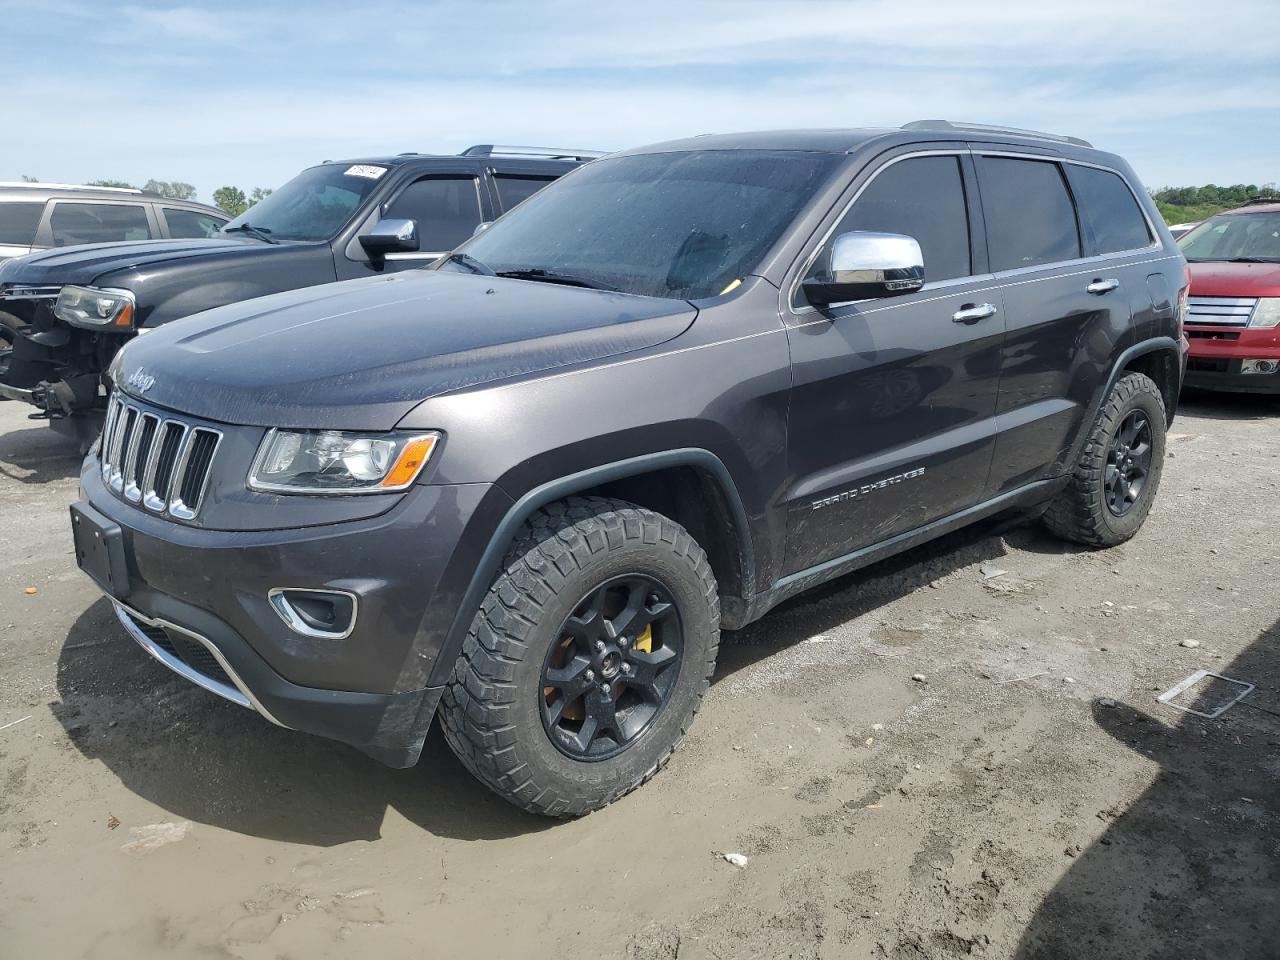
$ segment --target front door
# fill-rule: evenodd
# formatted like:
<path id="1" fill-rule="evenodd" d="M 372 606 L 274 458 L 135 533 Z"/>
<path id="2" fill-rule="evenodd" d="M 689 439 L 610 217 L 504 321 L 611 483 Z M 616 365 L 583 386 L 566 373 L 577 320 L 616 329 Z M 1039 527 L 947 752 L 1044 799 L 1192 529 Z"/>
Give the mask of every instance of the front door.
<path id="1" fill-rule="evenodd" d="M 794 300 L 789 326 L 794 381 L 789 428 L 788 536 L 785 567 L 789 574 L 840 557 L 974 504 L 980 498 L 989 474 L 1005 312 L 999 287 L 987 273 L 974 192 L 972 166 L 967 151 L 894 158 L 873 175 L 829 234 L 811 272 L 821 270 L 835 236 L 855 229 L 909 235 L 919 242 L 924 255 L 925 287 L 915 293 L 815 309 Z"/>

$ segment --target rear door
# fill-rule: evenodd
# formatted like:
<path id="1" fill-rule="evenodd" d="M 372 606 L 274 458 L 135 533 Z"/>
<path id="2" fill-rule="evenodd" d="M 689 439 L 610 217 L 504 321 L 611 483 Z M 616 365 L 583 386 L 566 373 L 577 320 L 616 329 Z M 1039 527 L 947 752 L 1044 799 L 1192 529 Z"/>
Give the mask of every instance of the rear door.
<path id="1" fill-rule="evenodd" d="M 35 241 L 37 230 L 46 205 L 44 200 L 0 200 L 0 260 L 29 253 Z"/>
<path id="2" fill-rule="evenodd" d="M 39 244 L 55 248 L 83 244 L 146 240 L 161 236 L 149 203 L 125 201 L 105 201 L 62 198 L 53 200 L 38 240 Z"/>
<path id="3" fill-rule="evenodd" d="M 1114 213 L 1103 208 L 1117 199 L 1110 184 L 1095 181 L 1093 174 L 1070 170 L 1073 164 L 1055 157 L 1005 152 L 974 143 L 991 267 L 1002 287 L 1008 331 L 1002 354 L 998 412 L 1000 423 L 987 494 L 991 496 L 1064 472 L 1068 455 L 1120 339 L 1130 335 L 1132 318 L 1131 297 L 1145 286 L 1145 275 L 1135 277 L 1123 258 L 1094 253 L 1103 247 L 1133 242 L 1132 225 L 1116 224 Z M 1095 220 L 1079 216 L 1071 181 L 1082 194 L 1088 193 Z"/>
<path id="4" fill-rule="evenodd" d="M 813 309 L 795 292 L 788 326 L 794 381 L 788 431 L 789 463 L 787 573 L 796 572 L 845 555 L 970 506 L 978 500 L 986 484 L 992 451 L 992 420 L 997 398 L 1004 319 L 999 288 L 987 271 L 971 160 L 966 148 L 919 153 L 918 149 L 886 160 L 858 190 L 853 202 L 827 234 L 809 272 L 822 271 L 834 237 L 855 229 L 912 235 L 922 246 L 926 284 L 919 292 Z M 981 316 L 967 323 L 960 311 L 973 309 Z"/>

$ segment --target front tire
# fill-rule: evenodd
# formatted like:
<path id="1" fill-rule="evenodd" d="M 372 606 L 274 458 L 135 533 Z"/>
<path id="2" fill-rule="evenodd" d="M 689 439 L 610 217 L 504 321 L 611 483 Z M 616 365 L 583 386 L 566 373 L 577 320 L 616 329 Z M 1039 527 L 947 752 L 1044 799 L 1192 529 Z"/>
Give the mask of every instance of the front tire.
<path id="1" fill-rule="evenodd" d="M 505 799 L 528 812 L 564 818 L 582 815 L 613 802 L 657 774 L 683 739 L 701 703 L 714 668 L 719 639 L 719 606 L 716 582 L 704 552 L 683 527 L 663 516 L 623 501 L 590 497 L 563 500 L 538 511 L 524 526 L 474 620 L 443 698 L 441 712 L 445 739 L 470 772 Z"/>
<path id="2" fill-rule="evenodd" d="M 1142 526 L 1154 500 L 1162 473 L 1166 441 L 1166 411 L 1160 390 L 1151 379 L 1140 373 L 1128 373 L 1118 380 L 1106 398 L 1067 485 L 1051 503 L 1043 521 L 1052 532 L 1065 539 L 1094 547 L 1114 546 L 1131 538 Z"/>

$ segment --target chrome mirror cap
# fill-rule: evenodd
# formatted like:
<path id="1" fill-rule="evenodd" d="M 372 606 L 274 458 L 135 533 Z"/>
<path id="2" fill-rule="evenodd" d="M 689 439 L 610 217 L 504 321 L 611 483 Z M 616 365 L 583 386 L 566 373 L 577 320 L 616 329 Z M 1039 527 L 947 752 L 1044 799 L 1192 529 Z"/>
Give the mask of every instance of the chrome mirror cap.
<path id="1" fill-rule="evenodd" d="M 924 261 L 920 245 L 914 238 L 903 235 L 865 231 L 854 231 L 838 235 L 832 242 L 828 272 L 806 280 L 803 286 L 809 302 L 821 305 L 889 296 L 920 290 L 924 283 Z"/>

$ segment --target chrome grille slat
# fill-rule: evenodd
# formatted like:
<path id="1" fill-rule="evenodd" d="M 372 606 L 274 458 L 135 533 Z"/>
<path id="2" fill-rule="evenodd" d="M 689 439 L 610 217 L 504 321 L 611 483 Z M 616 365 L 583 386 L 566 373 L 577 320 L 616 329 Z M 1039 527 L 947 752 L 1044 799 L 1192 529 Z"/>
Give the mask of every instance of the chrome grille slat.
<path id="1" fill-rule="evenodd" d="M 214 460 L 223 436 L 219 430 L 147 410 L 116 395 L 109 404 L 102 437 L 101 468 L 104 481 L 112 491 L 130 503 L 138 504 L 148 511 L 186 521 L 195 520 L 209 486 Z"/>
<path id="2" fill-rule="evenodd" d="M 1199 297 L 1191 296 L 1188 302 L 1187 324 L 1214 326 L 1247 327 L 1257 305 L 1257 298 L 1212 297 L 1208 296 Z"/>

